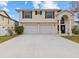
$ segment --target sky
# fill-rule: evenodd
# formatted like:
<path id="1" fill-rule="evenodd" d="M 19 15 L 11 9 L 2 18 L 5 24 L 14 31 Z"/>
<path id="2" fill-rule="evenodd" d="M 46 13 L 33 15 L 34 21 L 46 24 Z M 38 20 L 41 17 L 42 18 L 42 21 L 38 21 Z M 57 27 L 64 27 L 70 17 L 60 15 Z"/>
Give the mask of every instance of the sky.
<path id="1" fill-rule="evenodd" d="M 5 10 L 12 19 L 19 21 L 19 13 L 14 9 L 62 9 L 63 10 L 71 8 L 70 7 L 70 1 L 0 1 L 0 10 Z"/>

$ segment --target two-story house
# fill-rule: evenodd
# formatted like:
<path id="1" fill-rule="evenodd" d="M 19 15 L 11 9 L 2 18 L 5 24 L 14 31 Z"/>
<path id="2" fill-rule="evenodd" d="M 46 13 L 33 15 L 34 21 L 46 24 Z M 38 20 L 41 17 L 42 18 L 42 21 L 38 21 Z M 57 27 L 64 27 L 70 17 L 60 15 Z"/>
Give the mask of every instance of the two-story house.
<path id="1" fill-rule="evenodd" d="M 71 31 L 74 22 L 73 17 L 73 12 L 67 10 L 63 10 L 62 12 L 62 10 L 54 9 L 36 9 L 28 10 L 30 9 L 25 10 L 21 9 L 16 9 L 17 12 L 19 12 L 20 18 L 19 24 L 20 26 L 24 26 L 24 34 L 55 34 L 64 35 L 68 35 L 66 34 L 72 35 L 72 29 Z"/>

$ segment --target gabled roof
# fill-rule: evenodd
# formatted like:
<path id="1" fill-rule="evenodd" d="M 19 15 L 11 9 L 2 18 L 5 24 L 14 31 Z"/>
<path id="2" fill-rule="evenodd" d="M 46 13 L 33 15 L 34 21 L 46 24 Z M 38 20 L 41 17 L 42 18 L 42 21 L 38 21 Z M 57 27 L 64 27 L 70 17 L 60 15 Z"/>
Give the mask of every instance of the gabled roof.
<path id="1" fill-rule="evenodd" d="M 2 16 L 6 18 L 10 19 L 16 22 L 19 22 L 13 19 L 8 17 L 1 14 L 0 15 L 1 16 Z"/>
<path id="2" fill-rule="evenodd" d="M 2 14 L 0 14 L 2 16 L 10 19 L 16 22 L 19 22 L 13 19 L 8 15 L 6 11 L 2 10 L 0 10 L 0 12 L 4 12 L 7 16 L 6 16 Z"/>
<path id="3" fill-rule="evenodd" d="M 6 11 L 2 10 L 0 10 L 0 12 L 4 12 L 6 15 L 6 16 L 10 18 Z"/>
<path id="4" fill-rule="evenodd" d="M 74 12 L 69 10 L 63 10 L 59 12 L 56 16 L 57 16 L 62 13 L 65 12 L 72 13 L 70 14 L 74 15 Z"/>

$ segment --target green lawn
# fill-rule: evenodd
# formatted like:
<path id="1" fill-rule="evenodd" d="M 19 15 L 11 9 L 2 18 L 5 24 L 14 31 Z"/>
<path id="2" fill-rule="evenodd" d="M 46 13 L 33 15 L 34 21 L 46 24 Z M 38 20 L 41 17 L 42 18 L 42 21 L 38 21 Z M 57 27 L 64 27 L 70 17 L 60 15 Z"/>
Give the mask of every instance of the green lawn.
<path id="1" fill-rule="evenodd" d="M 0 43 L 1 43 L 8 40 L 17 36 L 18 35 L 13 35 L 11 36 L 0 36 Z"/>
<path id="2" fill-rule="evenodd" d="M 79 43 L 79 35 L 77 36 L 63 36 L 63 37 L 68 39 L 74 42 Z"/>

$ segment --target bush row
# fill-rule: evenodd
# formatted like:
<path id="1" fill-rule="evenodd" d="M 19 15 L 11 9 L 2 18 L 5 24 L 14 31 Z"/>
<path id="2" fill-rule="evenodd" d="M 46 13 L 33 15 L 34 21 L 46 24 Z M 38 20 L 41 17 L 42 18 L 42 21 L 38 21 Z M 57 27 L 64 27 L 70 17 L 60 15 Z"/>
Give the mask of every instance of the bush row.
<path id="1" fill-rule="evenodd" d="M 75 25 L 72 29 L 72 33 L 75 34 L 79 34 L 79 26 L 77 25 Z"/>

